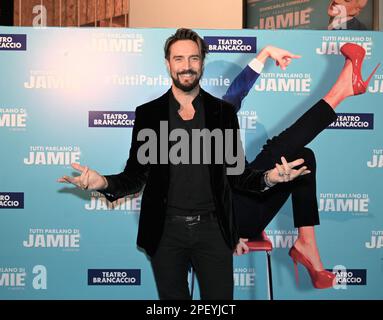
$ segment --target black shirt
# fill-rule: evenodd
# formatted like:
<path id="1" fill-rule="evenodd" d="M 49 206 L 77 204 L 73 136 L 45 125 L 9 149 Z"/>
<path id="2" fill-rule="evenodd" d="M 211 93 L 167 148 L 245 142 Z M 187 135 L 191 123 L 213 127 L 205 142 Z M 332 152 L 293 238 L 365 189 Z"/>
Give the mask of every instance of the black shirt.
<path id="1" fill-rule="evenodd" d="M 167 212 L 168 215 L 192 215 L 207 214 L 215 210 L 213 195 L 211 188 L 209 168 L 207 164 L 203 164 L 203 149 L 202 140 L 200 140 L 200 155 L 198 163 L 192 163 L 192 129 L 201 129 L 205 128 L 205 120 L 203 96 L 200 93 L 192 102 L 195 112 L 193 119 L 189 120 L 183 120 L 179 114 L 180 105 L 171 92 L 169 100 L 169 132 L 175 129 L 182 129 L 187 132 L 189 141 L 188 148 L 189 152 L 188 163 L 174 164 L 170 156 L 169 167 L 170 172 L 169 177 L 168 205 Z M 170 151 L 182 139 L 178 136 L 176 141 L 170 141 Z M 180 151 L 176 155 L 178 156 L 182 155 Z"/>

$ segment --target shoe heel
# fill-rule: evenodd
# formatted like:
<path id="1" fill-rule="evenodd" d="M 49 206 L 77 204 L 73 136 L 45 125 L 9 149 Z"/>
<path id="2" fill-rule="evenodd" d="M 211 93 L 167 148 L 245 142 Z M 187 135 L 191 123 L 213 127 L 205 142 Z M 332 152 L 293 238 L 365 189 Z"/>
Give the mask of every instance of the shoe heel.
<path id="1" fill-rule="evenodd" d="M 297 261 L 295 260 L 293 260 L 295 272 L 295 278 L 297 286 L 299 286 L 299 277 L 298 272 Z"/>
<path id="2" fill-rule="evenodd" d="M 293 246 L 290 250 L 289 254 L 293 261 L 295 269 L 295 275 L 297 284 L 298 286 L 298 273 L 297 262 L 301 263 L 307 270 L 311 279 L 313 286 L 318 289 L 323 289 L 332 287 L 334 282 L 335 276 L 334 274 L 328 271 L 324 270 L 316 271 L 313 266 L 308 259 Z"/>
<path id="3" fill-rule="evenodd" d="M 380 63 L 378 63 L 378 64 L 374 69 L 370 75 L 365 82 L 365 87 L 367 88 L 370 81 L 372 77 L 375 73 L 379 67 L 380 65 Z"/>

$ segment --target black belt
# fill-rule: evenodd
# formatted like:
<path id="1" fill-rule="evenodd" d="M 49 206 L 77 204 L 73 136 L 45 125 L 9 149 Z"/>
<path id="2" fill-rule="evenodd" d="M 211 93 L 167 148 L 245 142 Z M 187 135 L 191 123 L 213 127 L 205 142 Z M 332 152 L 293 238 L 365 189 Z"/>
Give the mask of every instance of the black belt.
<path id="1" fill-rule="evenodd" d="M 196 224 L 201 222 L 212 221 L 216 220 L 216 216 L 211 213 L 211 214 L 196 215 L 190 216 L 171 215 L 167 215 L 166 218 L 167 219 L 171 221 L 174 221 L 183 222 L 189 225 L 192 224 Z"/>

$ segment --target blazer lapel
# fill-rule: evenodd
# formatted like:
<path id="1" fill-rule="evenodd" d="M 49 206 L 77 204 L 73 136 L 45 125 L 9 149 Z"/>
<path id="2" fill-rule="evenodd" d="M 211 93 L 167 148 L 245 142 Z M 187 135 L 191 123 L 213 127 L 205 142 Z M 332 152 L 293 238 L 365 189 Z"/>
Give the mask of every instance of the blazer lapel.
<path id="1" fill-rule="evenodd" d="M 216 99 L 208 93 L 205 91 L 201 89 L 202 93 L 203 93 L 205 117 L 205 127 L 211 131 L 215 129 L 216 128 L 220 128 L 220 120 L 219 122 L 220 114 L 220 105 Z"/>
<path id="2" fill-rule="evenodd" d="M 169 141 L 169 95 L 171 89 L 170 89 L 157 100 L 157 104 L 155 107 L 156 113 L 152 115 L 148 115 L 153 117 L 152 120 L 154 120 L 156 124 L 157 132 L 156 131 L 158 141 L 157 142 L 157 159 L 161 178 L 161 182 L 164 187 L 162 191 L 165 198 L 167 195 L 169 183 L 169 169 L 170 167 L 168 163 L 161 163 L 160 154 L 160 148 L 161 146 L 160 139 L 165 139 Z M 167 130 L 168 136 L 161 136 L 161 128 L 160 123 L 161 121 L 166 122 L 167 126 Z M 169 155 L 169 142 L 168 143 L 168 150 L 166 154 Z M 170 160 L 167 158 L 167 162 Z"/>
<path id="3" fill-rule="evenodd" d="M 158 103 L 157 107 L 158 113 L 158 120 L 161 121 L 165 121 L 169 122 L 169 96 L 171 88 L 167 92 L 158 99 Z"/>
<path id="4" fill-rule="evenodd" d="M 215 98 L 208 93 L 201 89 L 203 94 L 204 101 L 205 119 L 205 126 L 211 133 L 215 128 L 222 129 L 221 119 L 221 108 L 222 106 L 219 100 Z M 211 145 L 211 162 L 209 165 L 209 170 L 212 189 L 213 193 L 215 193 L 218 197 L 216 185 L 222 176 L 222 166 L 214 164 L 215 162 L 215 147 L 213 142 Z"/>

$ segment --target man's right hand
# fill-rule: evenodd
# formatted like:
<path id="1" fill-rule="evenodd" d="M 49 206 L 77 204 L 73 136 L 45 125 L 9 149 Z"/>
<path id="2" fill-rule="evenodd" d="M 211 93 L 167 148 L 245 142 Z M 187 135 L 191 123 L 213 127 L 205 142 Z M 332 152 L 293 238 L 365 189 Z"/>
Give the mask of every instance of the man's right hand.
<path id="1" fill-rule="evenodd" d="M 70 183 L 84 190 L 101 190 L 107 188 L 108 184 L 106 178 L 98 173 L 97 171 L 90 169 L 86 166 L 82 166 L 77 163 L 72 163 L 71 165 L 73 169 L 82 173 L 78 176 L 64 176 L 56 180 L 61 183 Z"/>

